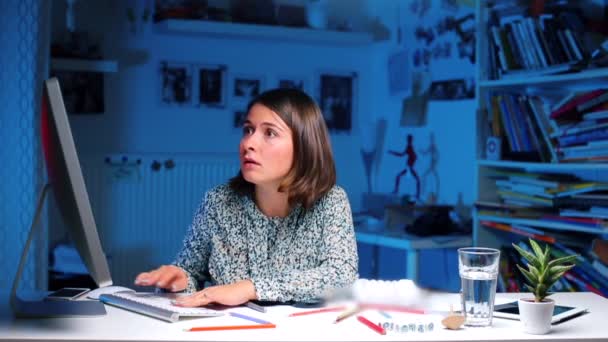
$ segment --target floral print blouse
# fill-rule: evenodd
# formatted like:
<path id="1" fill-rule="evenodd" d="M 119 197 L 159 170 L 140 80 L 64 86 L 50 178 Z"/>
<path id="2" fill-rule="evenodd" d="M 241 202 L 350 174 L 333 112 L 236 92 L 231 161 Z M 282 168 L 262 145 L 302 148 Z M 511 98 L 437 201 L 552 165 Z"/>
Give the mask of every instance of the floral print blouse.
<path id="1" fill-rule="evenodd" d="M 196 292 L 204 281 L 219 285 L 231 283 L 248 278 L 253 282 L 259 300 L 274 301 L 309 301 L 324 296 L 330 290 L 351 286 L 357 278 L 358 258 L 350 205 L 345 191 L 336 185 L 307 211 L 302 206 L 296 206 L 287 217 L 266 217 L 249 196 L 241 196 L 225 185 L 220 185 L 206 193 L 184 240 L 184 245 L 174 264 L 186 271 L 189 277 L 188 292 Z"/>

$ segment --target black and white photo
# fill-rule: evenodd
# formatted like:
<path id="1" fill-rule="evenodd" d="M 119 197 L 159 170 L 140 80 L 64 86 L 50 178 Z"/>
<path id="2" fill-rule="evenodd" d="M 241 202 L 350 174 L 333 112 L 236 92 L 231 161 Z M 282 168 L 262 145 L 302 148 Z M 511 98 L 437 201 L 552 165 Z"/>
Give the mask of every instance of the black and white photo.
<path id="1" fill-rule="evenodd" d="M 355 87 L 354 85 L 356 76 L 355 73 L 347 74 L 320 73 L 320 102 L 319 104 L 329 129 L 339 131 L 351 131 L 353 108 L 353 95 Z"/>
<path id="2" fill-rule="evenodd" d="M 255 97 L 260 94 L 263 90 L 263 81 L 261 77 L 247 76 L 234 76 L 233 96 L 237 98 L 248 99 Z"/>
<path id="3" fill-rule="evenodd" d="M 160 66 L 161 96 L 161 101 L 163 104 L 176 105 L 186 105 L 191 104 L 192 96 L 192 68 L 191 64 L 175 62 L 161 61 Z"/>
<path id="4" fill-rule="evenodd" d="M 458 79 L 438 81 L 433 81 L 430 87 L 430 100 L 458 100 L 471 98 L 475 98 L 475 86 L 474 81 L 471 77 L 470 79 Z"/>
<path id="5" fill-rule="evenodd" d="M 241 128 L 242 127 L 247 116 L 247 111 L 245 110 L 235 110 L 233 114 L 233 127 L 237 128 Z"/>
<path id="6" fill-rule="evenodd" d="M 50 72 L 53 76 L 57 77 L 61 85 L 66 111 L 70 114 L 101 114 L 105 111 L 104 100 L 104 82 L 103 73 L 97 72 L 63 71 L 54 70 Z"/>
<path id="7" fill-rule="evenodd" d="M 306 82 L 304 78 L 296 77 L 279 77 L 277 86 L 280 88 L 284 88 L 297 89 L 302 91 L 307 92 L 306 86 Z"/>
<path id="8" fill-rule="evenodd" d="M 223 65 L 196 65 L 195 67 L 197 79 L 198 77 L 197 98 L 198 104 L 213 107 L 224 107 L 225 104 L 226 74 L 227 67 Z"/>

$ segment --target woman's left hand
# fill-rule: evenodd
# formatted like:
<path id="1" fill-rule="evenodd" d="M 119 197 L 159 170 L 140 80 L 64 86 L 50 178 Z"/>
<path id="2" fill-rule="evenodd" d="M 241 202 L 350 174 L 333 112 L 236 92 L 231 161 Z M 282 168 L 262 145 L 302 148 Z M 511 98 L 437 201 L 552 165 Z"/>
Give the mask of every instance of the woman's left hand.
<path id="1" fill-rule="evenodd" d="M 248 301 L 257 299 L 255 288 L 251 280 L 242 280 L 235 283 L 225 285 L 221 285 L 209 287 L 195 293 L 189 296 L 180 297 L 173 302 L 176 306 L 191 307 L 203 306 L 214 303 L 232 306 L 243 304 Z"/>

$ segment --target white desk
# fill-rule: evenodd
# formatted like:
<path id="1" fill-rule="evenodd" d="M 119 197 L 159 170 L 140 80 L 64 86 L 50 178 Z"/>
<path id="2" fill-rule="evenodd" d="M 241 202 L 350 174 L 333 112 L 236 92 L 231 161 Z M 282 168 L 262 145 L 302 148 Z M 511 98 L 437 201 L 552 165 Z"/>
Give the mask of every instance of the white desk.
<path id="1" fill-rule="evenodd" d="M 608 300 L 591 293 L 559 293 L 552 296 L 559 304 L 584 306 L 590 309 L 590 313 L 555 326 L 549 334 L 537 336 L 523 333 L 520 322 L 495 318 L 492 327 L 482 328 L 472 328 L 466 327 L 457 331 L 444 330 L 440 324 L 441 316 L 427 315 L 401 314 L 400 323 L 405 319 L 414 322 L 434 322 L 435 328 L 431 333 L 389 333 L 384 336 L 378 334 L 351 317 L 337 324 L 333 324 L 336 313 L 317 314 L 297 317 L 287 317 L 287 315 L 300 309 L 284 306 L 270 308 L 265 315 L 243 307 L 232 309 L 248 315 L 266 319 L 278 325 L 275 329 L 204 332 L 187 332 L 183 330 L 193 326 L 231 324 L 250 324 L 233 317 L 227 316 L 189 320 L 171 324 L 112 307 L 107 307 L 108 315 L 96 318 L 39 319 L 29 320 L 14 319 L 7 311 L 6 295 L 3 297 L 0 321 L 0 340 L 29 341 L 55 341 L 59 340 L 82 341 L 212 341 L 352 341 L 393 341 L 397 340 L 420 341 L 522 341 L 545 340 L 568 341 L 608 341 Z M 451 303 L 458 307 L 459 298 L 457 294 L 440 294 L 431 294 L 428 300 L 428 306 L 433 309 L 444 309 Z M 522 294 L 498 294 L 495 302 L 500 303 L 520 297 Z M 364 311 L 362 314 L 372 320 L 381 320 L 378 311 Z M 397 314 L 391 313 L 397 321 Z"/>
<path id="2" fill-rule="evenodd" d="M 355 228 L 357 242 L 369 244 L 375 248 L 382 247 L 387 247 L 404 250 L 406 251 L 406 279 L 418 280 L 419 251 L 425 249 L 454 248 L 467 247 L 472 245 L 472 239 L 471 235 L 450 235 L 422 237 L 411 234 L 379 231 L 368 228 L 364 226 L 359 226 Z M 377 266 L 378 260 L 374 260 Z"/>

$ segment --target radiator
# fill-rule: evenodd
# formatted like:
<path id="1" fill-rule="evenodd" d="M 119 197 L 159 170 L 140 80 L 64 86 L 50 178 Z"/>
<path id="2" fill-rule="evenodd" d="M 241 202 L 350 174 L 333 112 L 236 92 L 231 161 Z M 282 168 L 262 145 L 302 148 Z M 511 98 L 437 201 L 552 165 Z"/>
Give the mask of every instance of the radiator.
<path id="1" fill-rule="evenodd" d="M 239 169 L 238 158 L 233 154 L 227 155 L 206 154 L 193 156 L 134 155 L 86 158 L 81 161 L 86 184 L 103 247 L 108 257 L 114 284 L 133 287 L 133 280 L 138 273 L 172 262 L 182 244 L 183 238 L 201 201 L 204 192 L 236 175 Z"/>

